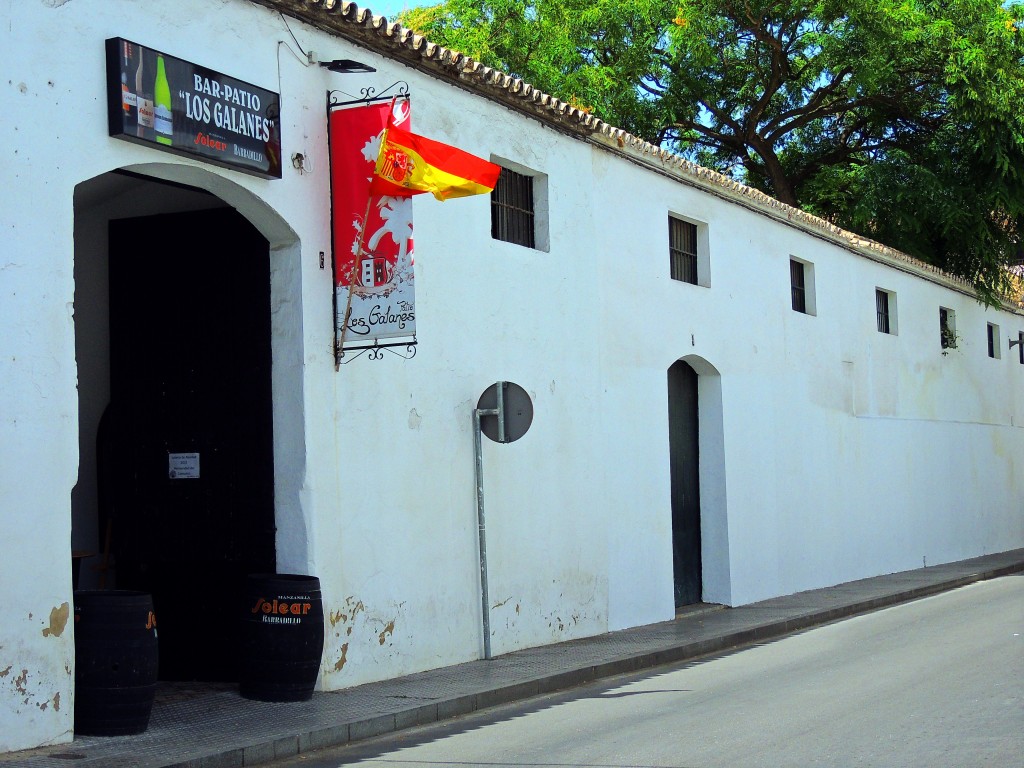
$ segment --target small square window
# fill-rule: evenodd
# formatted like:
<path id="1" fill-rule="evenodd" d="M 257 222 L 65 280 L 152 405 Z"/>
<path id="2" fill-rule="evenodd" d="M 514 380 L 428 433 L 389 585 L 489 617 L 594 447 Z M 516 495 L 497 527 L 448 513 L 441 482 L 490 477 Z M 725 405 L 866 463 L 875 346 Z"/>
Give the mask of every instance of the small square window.
<path id="1" fill-rule="evenodd" d="M 802 313 L 812 315 L 816 314 L 814 287 L 814 268 L 812 263 L 791 257 L 790 262 L 791 305 L 793 310 Z"/>
<path id="2" fill-rule="evenodd" d="M 550 251 L 548 200 L 548 176 L 532 170 L 512 161 L 492 156 L 491 161 L 502 167 L 496 186 L 491 194 L 491 234 L 494 239 L 511 243 L 546 252 Z"/>
<path id="3" fill-rule="evenodd" d="M 670 269 L 672 279 L 696 285 L 698 281 L 698 261 L 697 228 L 695 224 L 669 216 L 669 235 Z"/>
<path id="4" fill-rule="evenodd" d="M 988 322 L 987 327 L 987 341 L 988 357 L 996 359 L 1001 359 L 1001 349 L 999 344 L 1000 332 L 999 326 Z"/>
<path id="5" fill-rule="evenodd" d="M 879 332 L 891 335 L 898 335 L 898 311 L 897 296 L 895 292 L 880 288 L 876 288 L 875 294 L 876 314 L 876 327 Z"/>
<path id="6" fill-rule="evenodd" d="M 671 279 L 681 282 L 710 288 L 709 234 L 707 225 L 687 219 L 679 215 L 669 212 L 668 220 L 669 272 Z"/>
<path id="7" fill-rule="evenodd" d="M 955 311 L 941 306 L 939 310 L 940 330 L 940 343 L 943 350 L 957 348 L 958 342 L 958 337 L 956 333 Z"/>
<path id="8" fill-rule="evenodd" d="M 535 217 L 533 177 L 503 167 L 496 185 L 491 194 L 492 223 L 491 232 L 494 239 L 505 241 L 531 248 L 535 248 Z"/>

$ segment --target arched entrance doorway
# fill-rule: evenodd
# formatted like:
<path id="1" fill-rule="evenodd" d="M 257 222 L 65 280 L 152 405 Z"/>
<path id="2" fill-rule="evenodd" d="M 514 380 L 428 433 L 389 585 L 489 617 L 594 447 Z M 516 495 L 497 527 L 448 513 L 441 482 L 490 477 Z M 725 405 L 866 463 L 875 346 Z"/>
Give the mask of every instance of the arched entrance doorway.
<path id="1" fill-rule="evenodd" d="M 145 590 L 153 595 L 160 635 L 160 678 L 167 680 L 237 680 L 238 617 L 245 573 L 276 571 L 275 516 L 275 443 L 273 410 L 270 243 L 249 220 L 216 196 L 199 188 L 131 174 L 111 173 L 80 185 L 76 192 L 76 347 L 80 376 L 81 470 L 73 508 L 75 528 L 95 525 L 101 584 L 82 585 Z M 95 502 L 91 508 L 85 474 L 95 472 Z M 99 300 L 87 308 L 89 293 Z"/>
<path id="2" fill-rule="evenodd" d="M 670 451 L 673 566 L 674 598 L 676 608 L 700 602 L 702 598 L 702 572 L 700 516 L 699 433 L 697 373 L 686 362 L 678 361 L 668 369 L 669 437 Z"/>
<path id="3" fill-rule="evenodd" d="M 101 514 L 111 525 L 111 547 L 117 566 L 117 586 L 152 593 L 159 624 L 162 679 L 236 679 L 238 612 L 246 574 L 275 570 L 271 377 L 269 252 L 267 242 L 242 216 L 227 208 L 111 220 L 109 257 L 111 406 L 99 432 L 100 490 L 111 503 Z M 138 243 L 144 242 L 146 257 L 140 258 Z"/>
<path id="4" fill-rule="evenodd" d="M 726 472 L 722 382 L 721 375 L 713 365 L 699 356 L 689 355 L 673 363 L 667 371 L 669 447 L 672 519 L 673 583 L 676 608 L 701 602 L 731 604 L 731 588 L 728 523 L 726 499 Z"/>

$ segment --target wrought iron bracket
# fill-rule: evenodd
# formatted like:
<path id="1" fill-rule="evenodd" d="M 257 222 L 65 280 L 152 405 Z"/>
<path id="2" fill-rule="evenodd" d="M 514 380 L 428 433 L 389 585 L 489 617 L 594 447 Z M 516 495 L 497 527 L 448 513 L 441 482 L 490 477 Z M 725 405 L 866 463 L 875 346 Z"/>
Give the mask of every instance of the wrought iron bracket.
<path id="1" fill-rule="evenodd" d="M 375 87 L 371 86 L 360 89 L 360 95 L 356 96 L 339 89 L 328 91 L 328 111 L 337 108 L 341 108 L 359 104 L 369 104 L 374 102 L 387 100 L 395 97 L 404 98 L 409 98 L 409 84 L 405 81 L 396 81 L 379 92 Z M 349 97 L 345 101 L 343 97 Z"/>
<path id="2" fill-rule="evenodd" d="M 383 352 L 388 352 L 406 360 L 412 359 L 416 354 L 418 342 L 415 336 L 409 341 L 390 343 L 384 343 L 376 342 L 372 345 L 358 346 L 350 346 L 336 350 L 336 366 L 347 364 L 368 353 L 368 360 L 381 360 L 384 356 Z M 401 347 L 405 347 L 404 353 L 396 350 Z M 348 357 L 349 352 L 356 352 L 354 356 Z"/>

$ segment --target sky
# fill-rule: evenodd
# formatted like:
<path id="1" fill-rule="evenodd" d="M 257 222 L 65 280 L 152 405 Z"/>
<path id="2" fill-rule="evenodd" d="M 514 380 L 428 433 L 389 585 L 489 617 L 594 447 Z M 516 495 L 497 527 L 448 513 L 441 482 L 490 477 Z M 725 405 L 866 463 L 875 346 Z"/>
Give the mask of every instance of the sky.
<path id="1" fill-rule="evenodd" d="M 439 0 L 354 0 L 357 6 L 371 10 L 374 14 L 386 16 L 389 21 L 394 21 L 397 14 L 406 9 L 428 5 L 436 4 Z"/>

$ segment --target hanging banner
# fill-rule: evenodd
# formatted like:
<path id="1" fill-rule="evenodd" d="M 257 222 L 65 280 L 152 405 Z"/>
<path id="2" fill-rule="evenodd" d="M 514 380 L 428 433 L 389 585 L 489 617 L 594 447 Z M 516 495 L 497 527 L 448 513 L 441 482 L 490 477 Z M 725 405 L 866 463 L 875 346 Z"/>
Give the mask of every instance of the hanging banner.
<path id="1" fill-rule="evenodd" d="M 411 198 L 369 193 L 383 132 L 393 105 L 390 101 L 336 108 L 329 113 L 333 232 L 336 304 L 336 331 L 343 348 L 357 348 L 375 345 L 380 340 L 415 337 L 413 227 Z M 394 103 L 394 123 L 408 129 L 411 123 L 409 100 Z"/>
<path id="2" fill-rule="evenodd" d="M 106 40 L 108 123 L 110 136 L 176 153 L 200 158 L 208 162 L 267 178 L 281 178 L 280 98 L 278 94 L 215 71 L 120 38 Z"/>

